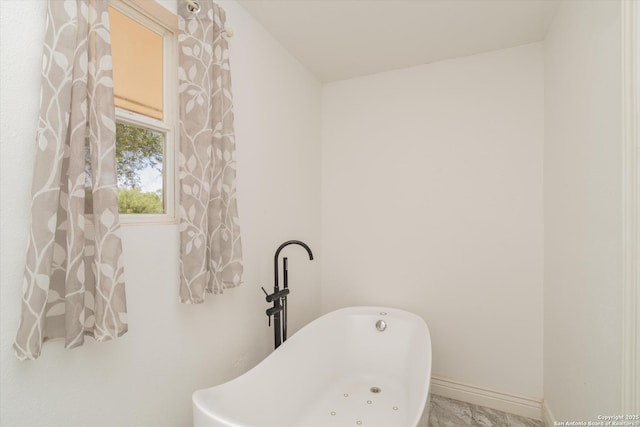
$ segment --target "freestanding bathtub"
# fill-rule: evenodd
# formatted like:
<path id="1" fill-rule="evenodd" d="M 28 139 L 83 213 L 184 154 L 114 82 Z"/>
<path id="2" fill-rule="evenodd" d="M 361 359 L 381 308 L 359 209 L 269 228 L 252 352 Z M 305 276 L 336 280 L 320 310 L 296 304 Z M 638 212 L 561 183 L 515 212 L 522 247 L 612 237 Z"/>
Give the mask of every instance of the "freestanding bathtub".
<path id="1" fill-rule="evenodd" d="M 322 427 L 339 426 L 416 427 L 420 421 L 428 396 L 431 372 L 431 345 L 429 331 L 424 321 L 417 315 L 397 309 L 381 307 L 351 307 L 334 311 L 315 320 L 297 332 L 253 369 L 225 384 L 193 392 L 194 427 Z"/>

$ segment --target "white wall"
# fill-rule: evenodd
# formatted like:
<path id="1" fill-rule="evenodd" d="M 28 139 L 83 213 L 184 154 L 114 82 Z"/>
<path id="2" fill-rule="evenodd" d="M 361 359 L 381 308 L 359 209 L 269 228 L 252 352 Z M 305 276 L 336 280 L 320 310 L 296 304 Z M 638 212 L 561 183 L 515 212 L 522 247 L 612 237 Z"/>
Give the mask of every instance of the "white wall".
<path id="1" fill-rule="evenodd" d="M 543 122 L 543 57 L 540 43 L 513 48 L 328 84 L 323 87 L 322 213 L 322 307 L 323 313 L 342 306 L 362 304 L 397 306 L 420 314 L 431 327 L 435 375 L 494 390 L 534 398 L 542 398 L 542 356 L 543 196 L 542 192 Z"/>
<path id="2" fill-rule="evenodd" d="M 272 329 L 268 329 L 264 310 L 268 307 L 258 285 L 273 286 L 273 253 L 280 242 L 292 238 L 303 239 L 320 255 L 320 84 L 234 1 L 221 2 L 236 33 L 231 41 L 231 61 L 235 100 L 239 205 L 245 260 L 245 284 L 194 307 L 178 304 L 177 263 L 178 259 L 176 226 L 125 226 L 123 232 L 130 332 L 116 341 L 98 344 L 89 338 L 83 347 L 65 351 L 61 342 L 46 343 L 41 358 L 32 362 L 17 362 L 11 348 L 19 318 L 22 276 L 27 233 L 35 131 L 37 122 L 45 6 L 45 1 L 1 0 L 0 5 L 0 51 L 1 235 L 0 424 L 4 426 L 93 426 L 182 426 L 191 424 L 191 392 L 233 378 L 259 362 L 272 349 Z M 295 330 L 319 314 L 320 263 L 305 261 L 304 251 L 290 250 L 291 304 L 290 329 Z"/>
<path id="3" fill-rule="evenodd" d="M 556 420 L 596 420 L 597 415 L 616 414 L 621 410 L 621 313 L 622 305 L 621 246 L 621 97 L 620 2 L 608 1 L 563 1 L 545 41 L 545 272 L 544 303 L 544 395 L 547 406 Z"/>

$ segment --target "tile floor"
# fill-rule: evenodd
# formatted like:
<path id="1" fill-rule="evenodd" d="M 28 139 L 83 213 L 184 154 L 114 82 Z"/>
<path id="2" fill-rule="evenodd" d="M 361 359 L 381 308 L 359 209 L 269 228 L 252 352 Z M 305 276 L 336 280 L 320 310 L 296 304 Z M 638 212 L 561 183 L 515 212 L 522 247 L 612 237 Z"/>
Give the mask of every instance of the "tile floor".
<path id="1" fill-rule="evenodd" d="M 443 397 L 432 394 L 430 404 L 429 427 L 544 427 L 544 424 L 540 421 L 510 414 L 496 410 Z"/>

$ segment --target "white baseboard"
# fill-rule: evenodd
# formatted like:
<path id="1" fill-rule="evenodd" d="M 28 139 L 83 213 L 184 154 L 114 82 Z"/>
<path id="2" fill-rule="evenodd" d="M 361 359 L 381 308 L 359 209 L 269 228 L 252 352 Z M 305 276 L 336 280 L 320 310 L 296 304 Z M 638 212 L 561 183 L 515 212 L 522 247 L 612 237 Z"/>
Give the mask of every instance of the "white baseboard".
<path id="1" fill-rule="evenodd" d="M 440 377 L 434 376 L 431 379 L 431 393 L 445 397 L 470 403 L 483 406 L 518 415 L 538 420 L 542 420 L 542 402 L 537 399 L 524 397 L 496 391 L 490 390 Z"/>
<path id="2" fill-rule="evenodd" d="M 548 406 L 546 401 L 543 400 L 542 405 L 542 411 L 543 421 L 545 425 L 545 427 L 553 427 L 555 424 L 556 420 L 552 414 Z"/>

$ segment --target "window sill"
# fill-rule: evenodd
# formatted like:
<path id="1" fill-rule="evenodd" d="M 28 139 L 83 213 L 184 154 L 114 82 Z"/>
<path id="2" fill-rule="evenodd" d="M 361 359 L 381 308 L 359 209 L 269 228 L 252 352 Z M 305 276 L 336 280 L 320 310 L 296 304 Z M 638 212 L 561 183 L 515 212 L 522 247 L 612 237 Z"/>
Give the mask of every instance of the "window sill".
<path id="1" fill-rule="evenodd" d="M 179 223 L 178 218 L 174 217 L 164 214 L 120 214 L 119 217 L 121 226 L 133 226 L 156 225 L 176 225 Z"/>

